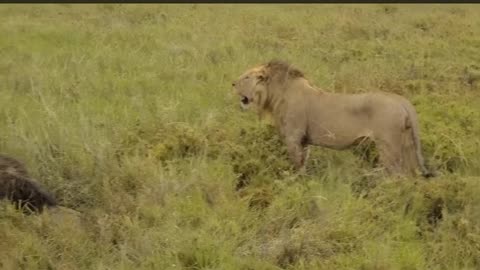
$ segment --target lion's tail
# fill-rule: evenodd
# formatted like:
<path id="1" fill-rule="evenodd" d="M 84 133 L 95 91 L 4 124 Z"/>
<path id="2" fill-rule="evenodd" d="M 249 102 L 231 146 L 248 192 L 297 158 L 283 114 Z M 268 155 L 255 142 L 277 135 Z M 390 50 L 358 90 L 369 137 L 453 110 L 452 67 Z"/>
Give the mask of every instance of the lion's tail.
<path id="1" fill-rule="evenodd" d="M 422 154 L 422 149 L 419 134 L 419 129 L 417 113 L 413 107 L 409 102 L 405 100 L 406 101 L 402 102 L 404 107 L 408 114 L 408 125 L 410 126 L 411 134 L 413 140 L 415 151 L 415 155 L 418 165 L 420 168 L 423 177 L 428 178 L 435 176 L 435 174 L 431 171 L 426 168 L 425 162 L 424 158 Z"/>

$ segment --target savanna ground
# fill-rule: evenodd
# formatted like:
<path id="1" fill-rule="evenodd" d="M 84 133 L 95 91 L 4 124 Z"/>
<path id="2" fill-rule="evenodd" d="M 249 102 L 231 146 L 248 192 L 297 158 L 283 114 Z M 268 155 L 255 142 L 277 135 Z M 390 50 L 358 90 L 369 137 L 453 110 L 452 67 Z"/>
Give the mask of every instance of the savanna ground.
<path id="1" fill-rule="evenodd" d="M 33 175 L 55 194 L 61 204 L 82 212 L 81 224 L 55 219 L 49 213 L 25 216 L 3 201 L 0 205 L 0 269 L 416 269 L 480 269 L 480 34 L 480 7 L 464 5 L 83 5 L 0 5 L 0 151 L 24 161 Z M 370 166 L 351 151 L 339 152 L 315 148 L 308 163 L 308 176 L 298 177 L 291 168 L 283 146 L 274 129 L 251 113 L 240 112 L 238 98 L 232 94 L 231 81 L 246 69 L 273 58 L 287 59 L 304 71 L 314 84 L 329 91 L 352 93 L 373 90 L 383 90 L 403 94 L 413 102 L 419 113 L 425 157 L 441 175 L 430 181 L 416 179 L 398 180 L 372 175 Z"/>

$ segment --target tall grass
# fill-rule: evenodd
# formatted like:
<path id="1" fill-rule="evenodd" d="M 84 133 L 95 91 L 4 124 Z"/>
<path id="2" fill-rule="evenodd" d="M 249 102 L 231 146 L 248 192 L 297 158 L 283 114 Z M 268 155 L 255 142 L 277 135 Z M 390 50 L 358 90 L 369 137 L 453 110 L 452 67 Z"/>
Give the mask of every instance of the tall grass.
<path id="1" fill-rule="evenodd" d="M 478 269 L 480 265 L 480 89 L 480 19 L 478 6 L 456 5 L 1 5 L 0 13 L 0 151 L 24 161 L 33 175 L 52 191 L 62 204 L 83 212 L 80 224 L 48 212 L 39 216 L 24 216 L 7 203 L 0 203 L 0 269 Z M 272 58 L 286 59 L 304 71 L 314 84 L 329 91 L 350 93 L 381 90 L 402 94 L 414 103 L 419 113 L 422 141 L 429 164 L 440 172 L 440 176 L 429 182 L 420 179 L 394 180 L 369 175 L 372 169 L 349 151 L 341 152 L 315 148 L 308 163 L 308 176 L 298 177 L 291 168 L 283 146 L 274 130 L 251 114 L 239 111 L 238 99 L 230 89 L 230 82 L 246 69 Z"/>

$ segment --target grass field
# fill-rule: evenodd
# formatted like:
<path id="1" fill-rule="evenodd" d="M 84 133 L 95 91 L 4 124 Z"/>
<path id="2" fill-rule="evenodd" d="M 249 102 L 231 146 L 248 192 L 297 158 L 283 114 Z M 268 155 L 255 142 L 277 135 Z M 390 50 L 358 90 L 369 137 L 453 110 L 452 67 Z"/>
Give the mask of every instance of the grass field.
<path id="1" fill-rule="evenodd" d="M 24 161 L 33 175 L 55 194 L 61 204 L 82 212 L 80 223 L 46 214 L 25 216 L 3 201 L 0 205 L 0 269 L 356 269 L 472 269 L 480 269 L 480 18 L 479 5 L 189 5 L 0 5 L 0 152 Z M 233 95 L 230 82 L 251 66 L 268 61 L 273 58 L 285 59 L 299 67 L 314 84 L 328 91 L 351 93 L 378 90 L 400 93 L 413 102 L 419 114 L 425 158 L 441 174 L 432 180 L 410 179 L 399 181 L 370 175 L 371 167 L 349 151 L 336 151 L 314 148 L 308 163 L 308 176 L 297 176 L 292 169 L 276 131 L 251 113 L 239 111 L 239 98 Z"/>

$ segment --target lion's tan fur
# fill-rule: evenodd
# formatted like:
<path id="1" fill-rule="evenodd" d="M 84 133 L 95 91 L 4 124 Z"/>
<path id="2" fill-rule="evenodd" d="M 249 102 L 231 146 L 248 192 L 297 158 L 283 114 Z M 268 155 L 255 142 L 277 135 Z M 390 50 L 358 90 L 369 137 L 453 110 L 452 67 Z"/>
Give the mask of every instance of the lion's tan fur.
<path id="1" fill-rule="evenodd" d="M 239 95 L 251 102 L 242 106 L 247 107 L 250 103 L 254 104 L 259 114 L 270 113 L 287 146 L 289 154 L 296 168 L 301 169 L 304 165 L 307 153 L 306 149 L 307 145 L 316 145 L 340 150 L 348 148 L 367 138 L 374 141 L 379 151 L 380 161 L 389 173 L 412 174 L 418 167 L 424 175 L 430 174 L 425 167 L 418 136 L 419 130 L 417 116 L 413 105 L 405 98 L 396 94 L 381 92 L 375 92 L 356 94 L 348 94 L 328 93 L 317 88 L 310 84 L 301 71 L 286 62 L 280 61 L 272 61 L 266 64 L 258 66 L 245 72 L 233 85 Z"/>

